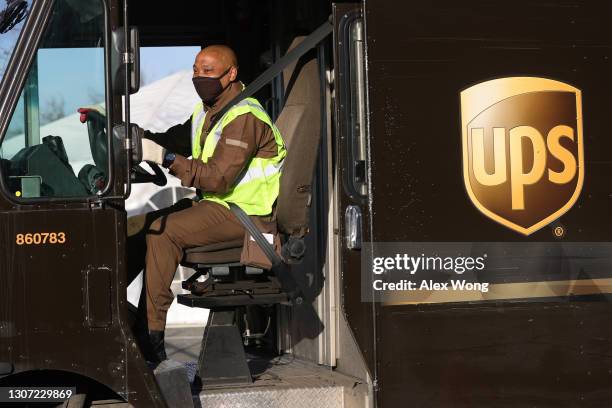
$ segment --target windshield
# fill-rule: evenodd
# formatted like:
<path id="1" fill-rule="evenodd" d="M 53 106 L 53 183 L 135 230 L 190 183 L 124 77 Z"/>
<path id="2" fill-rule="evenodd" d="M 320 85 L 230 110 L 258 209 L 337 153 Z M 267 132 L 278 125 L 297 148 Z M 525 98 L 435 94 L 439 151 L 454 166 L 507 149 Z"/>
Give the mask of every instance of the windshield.
<path id="1" fill-rule="evenodd" d="M 32 0 L 0 0 L 0 80 L 4 76 L 8 63 L 16 44 L 24 23 L 25 19 L 31 8 Z"/>
<path id="2" fill-rule="evenodd" d="M 103 0 L 55 0 L 37 51 L 29 68 L 27 76 L 4 138 L 0 145 L 0 164 L 5 183 L 11 194 L 22 199 L 46 197 L 84 197 L 100 193 L 106 184 L 108 171 L 108 159 L 106 119 L 105 68 L 105 11 Z"/>

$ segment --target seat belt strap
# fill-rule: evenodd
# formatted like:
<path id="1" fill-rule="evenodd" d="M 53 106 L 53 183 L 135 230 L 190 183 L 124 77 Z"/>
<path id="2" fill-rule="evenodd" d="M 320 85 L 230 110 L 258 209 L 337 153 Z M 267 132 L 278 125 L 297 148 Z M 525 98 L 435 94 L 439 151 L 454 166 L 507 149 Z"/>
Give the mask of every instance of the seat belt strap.
<path id="1" fill-rule="evenodd" d="M 247 86 L 240 94 L 235 97 L 222 109 L 216 114 L 211 126 L 212 129 L 218 120 L 224 116 L 232 107 L 246 98 L 251 96 L 271 81 L 285 69 L 286 67 L 323 41 L 327 36 L 333 32 L 333 27 L 329 19 L 308 36 L 293 49 L 277 61 Z M 249 233 L 271 262 L 273 268 L 278 266 L 283 262 L 274 249 L 251 219 L 240 207 L 233 203 L 228 203 L 230 209 Z"/>
<path id="2" fill-rule="evenodd" d="M 227 103 L 215 116 L 210 127 L 212 129 L 218 120 L 223 117 L 225 113 L 231 109 L 234 105 L 251 96 L 279 75 L 285 68 L 317 45 L 333 32 L 333 24 L 328 20 L 309 35 L 294 48 L 272 65 L 247 86 L 243 91 Z"/>
<path id="3" fill-rule="evenodd" d="M 272 268 L 279 266 L 282 262 L 281 258 L 277 254 L 273 247 L 264 236 L 252 220 L 240 207 L 233 203 L 228 203 L 230 209 L 250 234 L 272 264 Z"/>

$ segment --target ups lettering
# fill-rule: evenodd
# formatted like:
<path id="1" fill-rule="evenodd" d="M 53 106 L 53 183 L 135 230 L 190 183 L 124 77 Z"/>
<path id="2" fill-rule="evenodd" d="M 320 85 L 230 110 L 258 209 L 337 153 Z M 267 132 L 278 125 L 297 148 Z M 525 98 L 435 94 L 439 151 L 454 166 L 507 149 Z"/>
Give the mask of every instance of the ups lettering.
<path id="1" fill-rule="evenodd" d="M 577 170 L 576 157 L 559 142 L 564 138 L 569 139 L 570 143 L 575 143 L 575 133 L 573 128 L 565 125 L 557 125 L 550 130 L 545 138 L 536 128 L 529 126 L 518 126 L 510 129 L 508 133 L 509 158 L 506 157 L 506 142 L 507 132 L 505 127 L 493 127 L 493 172 L 488 172 L 485 165 L 485 128 L 471 128 L 471 142 L 473 174 L 477 182 L 484 186 L 495 186 L 505 183 L 509 180 L 511 188 L 511 210 L 525 210 L 525 186 L 537 183 L 542 177 L 546 176 L 550 182 L 557 184 L 565 184 L 569 182 L 575 177 Z M 547 166 L 547 151 L 562 163 L 562 171 L 556 171 Z M 531 149 L 524 150 L 525 144 L 531 145 Z M 530 152 L 532 157 L 527 157 Z M 526 165 L 531 162 L 531 166 Z"/>

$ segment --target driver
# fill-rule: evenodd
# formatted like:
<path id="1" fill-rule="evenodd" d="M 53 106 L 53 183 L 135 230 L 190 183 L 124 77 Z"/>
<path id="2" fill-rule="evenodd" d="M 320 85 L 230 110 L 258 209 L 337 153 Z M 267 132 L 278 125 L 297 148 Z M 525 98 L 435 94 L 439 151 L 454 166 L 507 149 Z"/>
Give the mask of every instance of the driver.
<path id="1" fill-rule="evenodd" d="M 167 312 L 173 300 L 170 285 L 186 248 L 244 239 L 245 229 L 229 209 L 227 202 L 237 203 L 247 214 L 269 222 L 279 189 L 280 170 L 286 151 L 281 135 L 257 100 L 248 98 L 234 106 L 219 119 L 216 115 L 225 105 L 243 90 L 244 86 L 238 79 L 238 66 L 235 53 L 227 46 L 215 45 L 204 48 L 197 54 L 193 67 L 193 84 L 202 102 L 197 104 L 190 119 L 162 133 L 144 132 L 142 142 L 143 160 L 159 164 L 169 169 L 170 173 L 180 179 L 183 186 L 197 188 L 197 200 L 185 199 L 168 208 L 150 213 L 138 219 L 130 219 L 128 228 L 133 231 L 128 240 L 128 265 L 130 282 L 145 265 L 144 292 L 139 309 L 142 314 L 146 304 L 147 328 L 141 327 L 139 339 L 146 359 L 154 363 L 165 360 L 164 333 Z"/>

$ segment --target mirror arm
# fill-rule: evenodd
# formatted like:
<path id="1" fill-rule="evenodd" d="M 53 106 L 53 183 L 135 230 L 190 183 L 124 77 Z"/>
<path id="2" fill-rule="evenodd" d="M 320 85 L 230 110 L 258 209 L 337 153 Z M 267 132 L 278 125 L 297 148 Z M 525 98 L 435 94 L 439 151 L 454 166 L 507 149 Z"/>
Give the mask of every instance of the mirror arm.
<path id="1" fill-rule="evenodd" d="M 124 114 L 125 138 L 123 148 L 125 151 L 125 163 L 128 174 L 125 181 L 126 183 L 126 189 L 124 193 L 124 198 L 127 199 L 131 193 L 131 178 L 129 173 L 132 166 L 132 139 L 130 129 L 130 67 L 133 61 L 133 56 L 131 46 L 131 38 L 128 34 L 129 30 L 128 10 L 127 1 L 123 1 L 123 19 L 124 41 L 124 48 L 122 51 L 122 60 L 125 69 L 124 76 L 125 81 Z"/>

